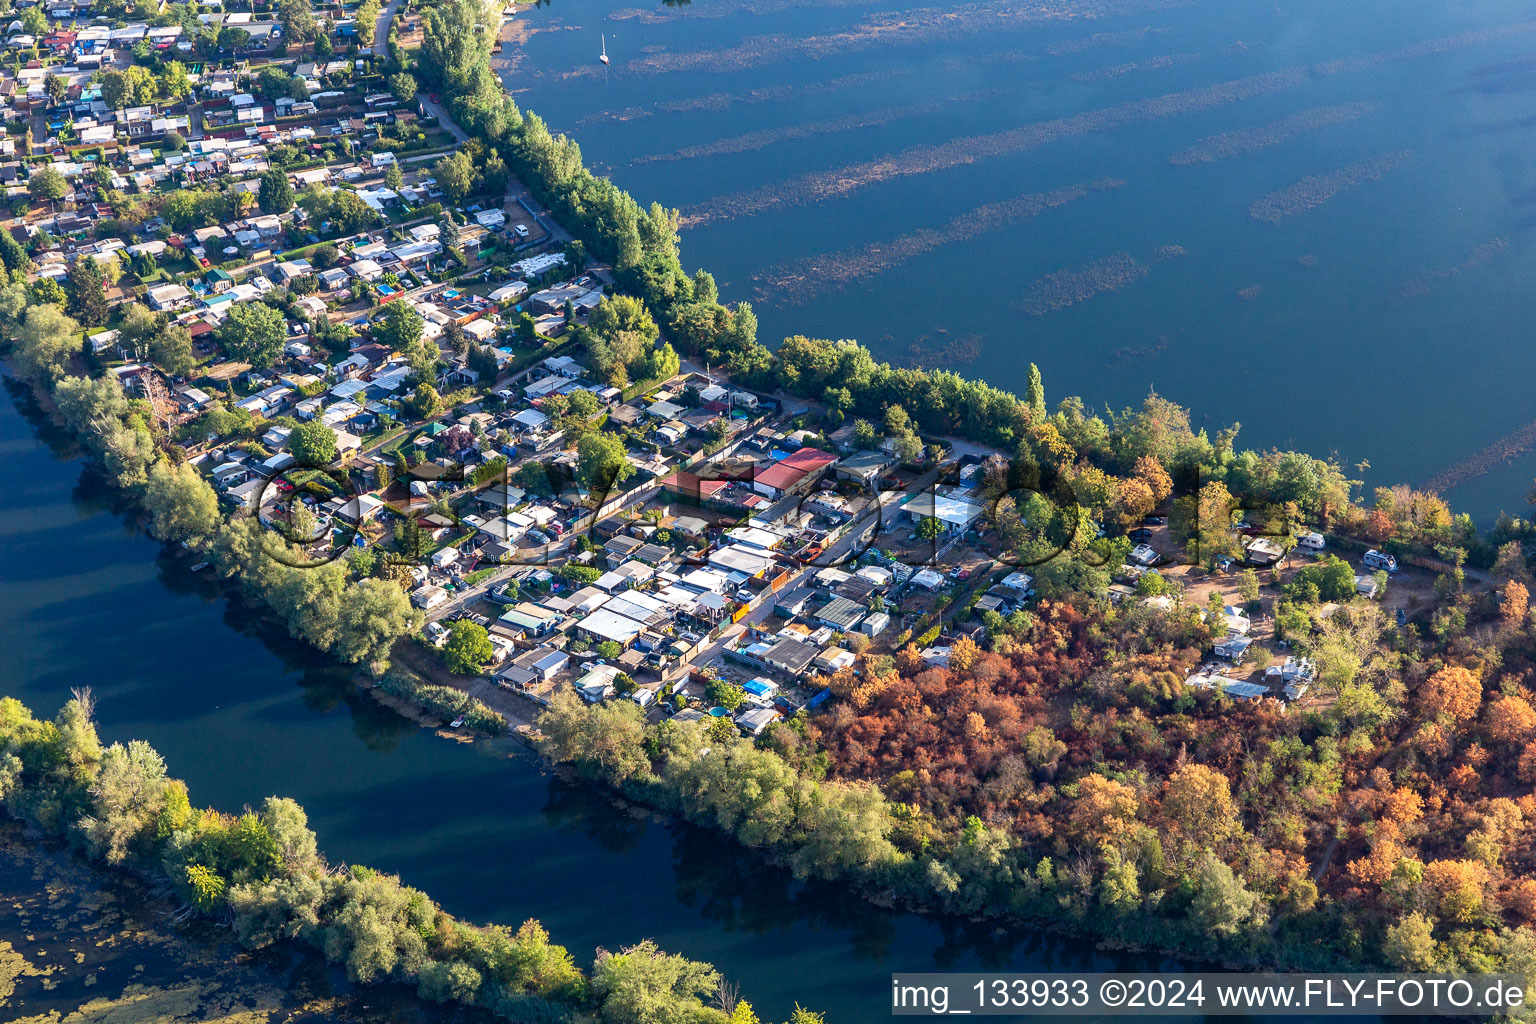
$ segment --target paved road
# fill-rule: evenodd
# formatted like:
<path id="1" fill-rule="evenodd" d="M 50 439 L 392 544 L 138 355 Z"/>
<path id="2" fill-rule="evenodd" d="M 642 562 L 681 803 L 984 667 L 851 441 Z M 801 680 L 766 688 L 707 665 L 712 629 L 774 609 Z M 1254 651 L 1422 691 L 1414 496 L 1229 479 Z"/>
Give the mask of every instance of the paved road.
<path id="1" fill-rule="evenodd" d="M 376 56 L 387 56 L 387 42 L 392 21 L 398 9 L 401 5 L 402 0 L 393 0 L 381 11 L 375 27 L 375 41 L 370 51 Z"/>
<path id="2" fill-rule="evenodd" d="M 418 93 L 417 98 L 424 113 L 437 119 L 440 125 L 448 129 L 458 143 L 468 142 L 469 134 L 448 116 L 441 104 L 432 101 L 428 96 Z"/>

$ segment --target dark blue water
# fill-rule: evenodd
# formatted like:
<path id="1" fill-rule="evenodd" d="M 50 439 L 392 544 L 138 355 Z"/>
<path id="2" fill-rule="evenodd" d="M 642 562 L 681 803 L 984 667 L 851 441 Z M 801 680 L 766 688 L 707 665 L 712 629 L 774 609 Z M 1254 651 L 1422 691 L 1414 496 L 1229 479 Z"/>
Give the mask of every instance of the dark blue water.
<path id="1" fill-rule="evenodd" d="M 1052 399 L 1079 393 L 1093 406 L 1135 404 L 1151 387 L 1191 407 L 1200 426 L 1242 422 L 1247 445 L 1293 447 L 1359 464 L 1368 483 L 1423 482 L 1536 417 L 1527 381 L 1536 367 L 1527 325 L 1536 271 L 1536 117 L 1536 31 L 1458 42 L 1463 33 L 1519 24 L 1536 12 L 1514 1 L 1431 3 L 1224 0 L 1042 4 L 1059 17 L 987 20 L 1003 3 L 954 4 L 944 31 L 890 32 L 890 17 L 922 22 L 931 0 L 894 4 L 736 0 L 624 9 L 610 0 L 560 0 L 522 15 L 531 35 L 508 47 L 507 81 L 521 103 L 577 137 L 587 158 L 640 198 L 698 213 L 727 198 L 888 156 L 1286 69 L 1309 69 L 1291 86 L 1205 109 L 1079 133 L 1033 148 L 917 173 L 874 181 L 832 199 L 721 217 L 684 231 L 685 260 L 714 270 L 726 299 L 753 298 L 767 342 L 794 333 L 861 339 L 883 359 L 948 367 L 1021 391 L 1028 362 L 1040 364 Z M 804 303 L 770 271 L 792 259 L 880 245 L 1002 200 L 1108 176 L 1125 180 L 1123 187 L 947 244 Z M 1269 124 L 1302 111 L 1363 102 L 1369 113 L 1218 162 L 1174 166 L 1168 158 L 1212 135 Z M 1317 207 L 1269 224 L 1249 214 L 1254 201 L 1297 182 L 1404 149 L 1412 159 L 1378 180 L 1358 182 Z M 1146 271 L 1125 287 L 1037 316 L 1019 308 L 1041 277 L 1126 253 Z M 1467 481 L 1446 497 L 1482 518 L 1521 507 L 1536 461 L 1529 452 L 1514 465 Z M 796 129 L 760 149 L 638 164 L 635 160 L 757 132 Z M 1149 253 L 1176 244 L 1186 255 L 1158 263 Z M 612 68 L 594 62 L 604 32 Z M 1345 69 L 1325 62 L 1371 57 Z"/>

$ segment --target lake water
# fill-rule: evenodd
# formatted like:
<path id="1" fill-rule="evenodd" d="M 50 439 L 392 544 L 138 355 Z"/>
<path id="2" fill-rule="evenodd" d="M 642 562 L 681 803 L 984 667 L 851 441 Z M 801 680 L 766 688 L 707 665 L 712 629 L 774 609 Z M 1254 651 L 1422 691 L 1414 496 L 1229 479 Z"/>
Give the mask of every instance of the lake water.
<path id="1" fill-rule="evenodd" d="M 272 794 L 292 796 L 305 807 L 322 848 L 333 861 L 363 863 L 396 873 L 466 919 L 511 924 L 536 916 L 586 966 L 599 945 L 613 950 L 650 936 L 667 949 L 715 963 L 769 1021 L 786 1019 L 796 1002 L 827 1012 L 833 1024 L 873 1020 L 886 1015 L 890 972 L 927 969 L 1100 970 L 1179 967 L 1160 957 L 1100 955 L 1084 942 L 878 909 L 831 885 L 804 886 L 715 835 L 617 811 L 600 790 L 556 781 L 538 760 L 506 743 L 446 741 L 379 706 L 313 653 L 279 637 L 255 634 L 205 577 L 188 574 L 185 559 L 162 559 L 160 546 L 125 521 L 77 451 L 48 427 L 18 412 L 19 391 L 9 386 L 0 397 L 0 461 L 8 485 L 0 491 L 0 622 L 4 622 L 0 696 L 14 696 L 49 716 L 81 685 L 93 688 L 104 740 L 147 739 L 164 755 L 173 774 L 188 781 L 194 803 L 234 809 Z"/>
<path id="2" fill-rule="evenodd" d="M 1469 458 L 1536 419 L 1528 382 L 1536 364 L 1527 326 L 1536 262 L 1536 117 L 1536 10 L 1511 0 L 1402 3 L 1391 0 L 1058 0 L 891 4 L 865 0 L 707 0 L 670 6 L 619 7 L 611 0 L 558 0 L 526 12 L 499 65 L 520 103 L 578 138 L 588 161 L 645 202 L 655 199 L 683 210 L 685 263 L 712 269 L 726 299 L 752 299 L 769 343 L 791 333 L 859 338 L 885 360 L 951 368 L 1021 391 L 1028 362 L 1040 364 L 1051 399 L 1079 393 L 1093 406 L 1135 404 L 1151 387 L 1193 408 L 1197 424 L 1214 428 L 1239 420 L 1248 446 L 1284 445 L 1369 465 L 1367 482 L 1437 483 L 1454 503 L 1486 519 L 1501 508 L 1519 510 L 1536 466 L 1536 452 L 1491 467 Z M 605 40 L 611 67 L 595 60 Z"/>

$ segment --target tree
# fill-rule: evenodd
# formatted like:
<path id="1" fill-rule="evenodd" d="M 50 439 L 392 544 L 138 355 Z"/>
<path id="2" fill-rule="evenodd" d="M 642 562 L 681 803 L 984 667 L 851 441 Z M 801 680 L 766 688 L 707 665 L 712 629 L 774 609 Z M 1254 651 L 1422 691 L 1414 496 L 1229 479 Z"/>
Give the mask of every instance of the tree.
<path id="1" fill-rule="evenodd" d="M 1423 914 L 1413 913 L 1405 916 L 1398 922 L 1387 929 L 1382 949 L 1388 961 L 1402 970 L 1420 972 L 1434 971 L 1440 965 L 1433 933 L 1433 922 Z"/>
<path id="2" fill-rule="evenodd" d="M 340 257 L 339 248 L 331 243 L 325 243 L 315 247 L 311 252 L 310 259 L 313 266 L 320 270 L 325 270 L 335 266 Z"/>
<path id="3" fill-rule="evenodd" d="M 410 409 L 421 419 L 430 419 L 442 411 L 443 405 L 441 396 L 431 384 L 423 382 L 415 390 L 407 402 Z"/>
<path id="4" fill-rule="evenodd" d="M 51 73 L 46 75 L 44 81 L 45 91 L 50 103 L 57 106 L 66 96 L 68 88 L 67 79 Z"/>
<path id="5" fill-rule="evenodd" d="M 308 0 L 280 0 L 278 7 L 279 18 L 284 30 L 285 37 L 294 43 L 302 43 L 316 37 L 316 24 Z"/>
<path id="6" fill-rule="evenodd" d="M 32 269 L 34 262 L 23 247 L 9 230 L 0 230 L 0 262 L 4 265 L 5 269 L 13 273 Z"/>
<path id="7" fill-rule="evenodd" d="M 443 649 L 445 663 L 450 671 L 459 674 L 475 674 L 495 655 L 495 649 L 490 641 L 485 627 L 470 620 L 459 620 L 450 625 L 448 638 Z"/>
<path id="8" fill-rule="evenodd" d="M 1420 697 L 1430 715 L 1438 717 L 1443 716 L 1455 721 L 1468 721 L 1476 716 L 1482 700 L 1482 686 L 1476 675 L 1469 670 L 1459 666 L 1447 666 L 1432 675 L 1424 682 Z"/>
<path id="9" fill-rule="evenodd" d="M 225 320 L 217 330 L 217 339 L 231 358 L 262 368 L 270 367 L 282 352 L 287 330 L 286 320 L 278 310 L 260 301 L 234 304 Z"/>
<path id="10" fill-rule="evenodd" d="M 141 740 L 133 740 L 126 747 L 118 742 L 102 752 L 100 764 L 90 790 L 92 813 L 81 821 L 80 826 L 93 853 L 111 864 L 122 864 L 128 857 L 132 847 L 139 846 L 165 804 L 167 787 L 166 768 L 163 760 L 149 744 Z"/>
<path id="11" fill-rule="evenodd" d="M 380 0 L 365 0 L 357 9 L 356 18 L 356 25 L 359 42 L 365 47 L 372 47 L 374 43 L 381 10 Z"/>
<path id="12" fill-rule="evenodd" d="M 469 155 L 461 150 L 449 156 L 445 156 L 433 164 L 433 176 L 449 202 L 456 205 L 463 201 L 473 190 L 475 176 L 473 162 Z"/>
<path id="13" fill-rule="evenodd" d="M 41 5 L 26 7 L 20 14 L 20 19 L 25 33 L 32 36 L 39 37 L 47 34 L 49 30 L 49 21 Z"/>
<path id="14" fill-rule="evenodd" d="M 650 313 L 640 299 L 627 295 L 606 296 L 591 313 L 588 322 L 589 329 L 601 338 L 611 341 L 622 332 L 630 332 L 637 336 L 642 347 L 649 348 L 659 338 L 659 329 Z"/>
<path id="15" fill-rule="evenodd" d="M 250 33 L 241 28 L 228 26 L 219 30 L 215 38 L 217 47 L 222 51 L 237 51 L 245 47 L 250 42 Z"/>
<path id="16" fill-rule="evenodd" d="M 1501 618 L 1506 625 L 1512 628 L 1519 628 L 1524 626 L 1529 606 L 1529 589 L 1517 580 L 1511 580 L 1502 588 L 1500 610 Z"/>
<path id="17" fill-rule="evenodd" d="M 1190 915 L 1197 925 L 1219 937 L 1232 937 L 1246 926 L 1251 929 L 1261 927 L 1267 919 L 1267 911 L 1261 898 L 1246 888 L 1228 865 L 1213 854 L 1206 853 L 1196 875 L 1197 892 L 1190 908 Z"/>
<path id="18" fill-rule="evenodd" d="M 28 182 L 28 191 L 32 199 L 40 201 L 52 201 L 62 199 L 69 191 L 69 185 L 61 173 L 51 166 L 45 166 L 31 172 Z"/>
<path id="19" fill-rule="evenodd" d="M 403 103 L 409 104 L 415 97 L 417 92 L 417 81 L 409 72 L 401 72 L 388 77 L 387 84 L 392 94 Z"/>
<path id="20" fill-rule="evenodd" d="M 943 523 L 935 517 L 924 517 L 918 523 L 915 531 L 920 539 L 930 542 L 935 541 L 943 535 Z"/>
<path id="21" fill-rule="evenodd" d="M 331 649 L 341 660 L 350 663 L 362 663 L 376 675 L 388 667 L 389 650 L 400 636 L 419 628 L 420 617 L 400 588 L 392 582 L 376 579 L 365 579 L 349 590 L 347 600 L 341 607 L 335 643 Z"/>
<path id="22" fill-rule="evenodd" d="M 67 280 L 68 312 L 86 326 L 96 327 L 105 325 L 110 315 L 110 307 L 105 292 L 105 277 L 102 267 L 95 258 L 89 256 L 77 261 L 70 269 Z"/>
<path id="23" fill-rule="evenodd" d="M 398 192 L 403 186 L 403 173 L 398 162 L 389 164 L 384 173 L 384 185 L 391 190 Z"/>
<path id="24" fill-rule="evenodd" d="M 421 338 L 425 324 L 425 319 L 404 301 L 396 301 L 386 305 L 382 314 L 370 327 L 370 331 L 377 342 L 395 351 L 404 352 Z M 432 373 L 417 374 L 424 379 L 432 379 Z M 432 359 L 435 365 L 437 356 L 435 344 L 433 347 Z"/>
<path id="25" fill-rule="evenodd" d="M 1199 844 L 1219 843 L 1242 830 L 1227 778 L 1207 766 L 1191 762 L 1182 766 L 1169 778 L 1163 804 L 1164 812 L 1182 827 L 1187 834 Z"/>
<path id="26" fill-rule="evenodd" d="M 159 86 L 151 72 L 141 65 L 135 64 L 122 71 L 111 70 L 101 73 L 99 81 L 103 101 L 110 109 L 117 110 L 130 106 L 145 105 L 155 101 Z"/>
<path id="27" fill-rule="evenodd" d="M 184 543 L 201 544 L 212 539 L 222 522 L 217 497 L 208 482 L 188 463 L 172 466 L 164 462 L 157 462 L 149 469 L 144 501 L 151 518 L 151 531 L 164 542 L 174 544 Z"/>
<path id="28" fill-rule="evenodd" d="M 164 371 L 172 376 L 186 376 L 197 364 L 192 339 L 188 329 L 179 324 L 171 324 L 156 334 L 150 344 L 151 357 Z"/>
<path id="29" fill-rule="evenodd" d="M 78 337 L 81 326 L 54 304 L 32 306 L 27 312 L 17 335 L 15 353 L 16 362 L 23 375 L 33 379 L 48 382 L 56 381 L 63 376 L 69 360 L 79 349 Z"/>
<path id="30" fill-rule="evenodd" d="M 259 206 L 266 214 L 280 214 L 291 210 L 295 204 L 294 193 L 286 173 L 281 168 L 271 167 L 261 176 L 258 197 Z"/>
<path id="31" fill-rule="evenodd" d="M 583 435 L 577 446 L 578 459 L 575 474 L 577 481 L 588 490 L 607 491 L 615 487 L 634 473 L 634 467 L 629 464 L 625 447 L 622 441 L 612 435 L 596 432 Z"/>
<path id="32" fill-rule="evenodd" d="M 1035 363 L 1030 363 L 1028 371 L 1025 399 L 1026 404 L 1038 420 L 1043 420 L 1046 415 L 1046 404 L 1045 395 L 1041 373 Z"/>
<path id="33" fill-rule="evenodd" d="M 601 1005 L 600 1016 L 609 1024 L 674 1024 L 697 1019 L 700 1015 L 700 998 L 715 991 L 721 977 L 707 964 L 690 961 L 680 956 L 662 953 L 652 941 L 646 940 L 619 953 L 600 958 L 593 968 L 592 988 Z"/>
<path id="34" fill-rule="evenodd" d="M 162 68 L 159 76 L 159 88 L 170 99 L 180 99 L 190 95 L 192 86 L 185 66 L 179 61 L 172 60 L 167 62 Z"/>
<path id="35" fill-rule="evenodd" d="M 724 708 L 728 711 L 734 712 L 746 699 L 745 690 L 740 686 L 722 677 L 709 679 L 706 685 L 706 698 L 713 704 Z"/>
<path id="36" fill-rule="evenodd" d="M 289 440 L 291 452 L 301 466 L 322 467 L 330 465 L 339 456 L 335 430 L 318 420 L 313 420 L 297 426 L 292 432 Z"/>

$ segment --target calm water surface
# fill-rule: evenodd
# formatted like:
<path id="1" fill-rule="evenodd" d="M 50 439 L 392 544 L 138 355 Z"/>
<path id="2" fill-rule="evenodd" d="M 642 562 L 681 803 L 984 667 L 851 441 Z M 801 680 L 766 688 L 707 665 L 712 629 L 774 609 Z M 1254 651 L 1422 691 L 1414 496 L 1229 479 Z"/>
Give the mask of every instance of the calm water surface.
<path id="1" fill-rule="evenodd" d="M 624 7 L 611 0 L 558 0 L 523 15 L 525 39 L 504 46 L 503 76 L 522 104 L 578 138 L 588 161 L 635 194 L 708 218 L 683 232 L 686 261 L 713 269 L 727 299 L 753 299 L 766 341 L 794 333 L 862 339 L 884 360 L 948 367 L 1021 391 L 1028 361 L 1041 365 L 1050 395 L 1081 394 L 1092 404 L 1133 405 L 1152 387 L 1193 408 L 1200 426 L 1242 422 L 1246 444 L 1292 446 L 1369 465 L 1367 481 L 1423 483 L 1536 418 L 1528 382 L 1536 364 L 1528 328 L 1536 217 L 1536 5 L 1511 1 L 1429 2 L 1298 0 L 1050 0 L 1038 4 L 758 0 Z M 943 242 L 899 263 L 884 258 L 899 238 L 945 226 L 979 208 L 1108 177 L 1124 184 L 1027 217 L 949 232 Z M 1214 162 L 1174 163 L 1169 159 L 1210 137 L 1341 107 L 1352 112 Z M 1522 506 L 1536 453 L 1450 489 L 1450 500 L 1482 517 Z M 1269 223 L 1249 209 L 1273 192 L 1346 171 L 1331 200 Z M 1081 114 L 1094 116 L 1036 146 L 996 154 L 984 137 Z M 810 295 L 802 282 L 856 257 L 871 273 Z M 1256 94 L 1196 103 L 1222 86 L 1276 71 L 1293 73 Z M 859 186 L 816 202 L 804 177 L 831 171 Z M 1181 94 L 1170 111 L 1099 118 L 1119 105 Z M 1346 170 L 1390 153 L 1407 159 L 1375 180 Z M 808 255 L 822 268 L 788 272 L 784 265 Z M 923 162 L 920 147 L 942 147 L 945 159 Z M 596 64 L 603 33 L 612 66 Z"/>

